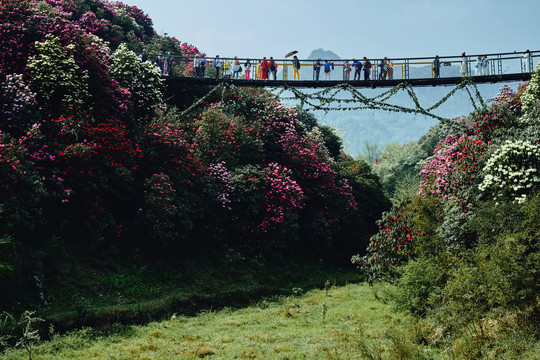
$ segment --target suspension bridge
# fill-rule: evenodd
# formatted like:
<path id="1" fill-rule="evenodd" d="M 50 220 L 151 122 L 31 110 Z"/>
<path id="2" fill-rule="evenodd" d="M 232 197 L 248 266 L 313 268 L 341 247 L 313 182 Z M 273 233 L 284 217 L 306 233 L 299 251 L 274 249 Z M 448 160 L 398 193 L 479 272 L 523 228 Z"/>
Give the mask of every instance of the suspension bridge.
<path id="1" fill-rule="evenodd" d="M 217 85 L 226 82 L 239 86 L 262 87 L 327 88 L 342 84 L 347 84 L 354 87 L 393 87 L 404 83 L 415 86 L 458 85 L 466 78 L 478 83 L 491 83 L 517 81 L 529 81 L 540 60 L 540 51 L 527 51 L 522 53 L 506 53 L 412 58 L 374 59 L 359 58 L 355 59 L 323 59 L 313 60 L 284 58 L 280 59 L 261 59 L 204 57 L 200 56 L 191 58 L 166 54 L 146 55 L 148 59 L 156 62 L 160 69 L 167 85 Z"/>
<path id="2" fill-rule="evenodd" d="M 301 109 L 326 111 L 376 109 L 394 112 L 403 112 L 424 115 L 442 121 L 451 120 L 433 113 L 459 90 L 466 91 L 474 108 L 483 107 L 485 103 L 476 85 L 480 83 L 504 83 L 516 81 L 528 81 L 540 62 L 540 51 L 528 51 L 523 53 L 505 53 L 481 55 L 444 56 L 433 58 L 369 59 L 370 67 L 366 67 L 366 58 L 358 59 L 361 65 L 355 64 L 357 59 L 329 59 L 319 60 L 281 59 L 211 58 L 198 57 L 190 58 L 164 54 L 155 57 L 156 63 L 162 73 L 169 96 L 174 97 L 187 85 L 208 85 L 209 92 L 181 113 L 186 116 L 219 89 L 231 89 L 240 93 L 244 87 L 262 87 L 273 88 L 275 93 L 283 100 L 292 99 L 299 101 Z M 433 106 L 423 106 L 414 91 L 415 86 L 455 86 L 452 90 Z M 414 105 L 410 107 L 394 104 L 391 99 L 401 91 L 405 91 Z M 367 96 L 359 88 L 379 88 L 386 89 L 379 94 Z M 266 73 L 261 70 L 263 62 L 267 62 Z M 275 62 L 275 71 L 271 70 L 270 60 Z M 318 90 L 302 91 L 310 88 L 322 88 Z"/>

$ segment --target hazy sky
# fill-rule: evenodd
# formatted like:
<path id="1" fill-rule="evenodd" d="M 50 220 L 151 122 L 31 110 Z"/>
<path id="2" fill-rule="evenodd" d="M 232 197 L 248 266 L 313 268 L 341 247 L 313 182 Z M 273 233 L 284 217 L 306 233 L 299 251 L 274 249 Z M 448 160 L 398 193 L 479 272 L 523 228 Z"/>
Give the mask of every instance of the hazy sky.
<path id="1" fill-rule="evenodd" d="M 166 33 L 182 41 L 196 46 L 209 56 L 235 57 L 266 57 L 282 58 L 288 51 L 299 50 L 299 58 L 307 58 L 312 50 L 320 48 L 333 51 L 342 58 L 367 57 L 375 58 L 388 57 L 413 57 L 457 55 L 464 51 L 471 54 L 540 50 L 540 26 L 537 18 L 540 13 L 540 0 L 385 0 L 379 1 L 341 0 L 335 1 L 323 0 L 249 0 L 245 1 L 203 0 L 123 0 L 126 4 L 137 6 L 153 20 L 155 30 L 160 34 Z"/>

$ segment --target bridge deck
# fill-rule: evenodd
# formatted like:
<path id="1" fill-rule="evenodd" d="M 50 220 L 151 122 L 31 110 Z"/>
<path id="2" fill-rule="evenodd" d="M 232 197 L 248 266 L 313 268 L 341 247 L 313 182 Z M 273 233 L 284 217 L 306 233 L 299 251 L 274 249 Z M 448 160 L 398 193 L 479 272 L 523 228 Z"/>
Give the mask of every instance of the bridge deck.
<path id="1" fill-rule="evenodd" d="M 433 78 L 393 79 L 379 80 L 322 80 L 318 81 L 308 80 L 270 80 L 252 79 L 248 80 L 244 79 L 204 78 L 187 77 L 179 76 L 164 76 L 166 85 L 217 85 L 224 82 L 238 86 L 255 87 L 274 87 L 289 86 L 297 88 L 318 88 L 331 87 L 336 85 L 345 83 L 354 87 L 363 88 L 393 87 L 401 83 L 407 83 L 413 86 L 457 85 L 463 81 L 463 77 Z M 515 81 L 529 81 L 531 77 L 531 73 L 520 73 L 518 74 L 488 75 L 471 77 L 475 83 L 493 83 Z"/>
<path id="2" fill-rule="evenodd" d="M 273 59 L 272 68 L 267 59 L 256 59 L 187 57 L 164 54 L 157 55 L 145 54 L 146 59 L 155 61 L 167 83 L 172 84 L 214 85 L 225 82 L 239 86 L 260 87 L 269 87 L 288 86 L 302 88 L 316 88 L 329 87 L 345 83 L 355 87 L 393 87 L 402 83 L 419 86 L 454 85 L 462 82 L 464 78 L 470 78 L 476 83 L 491 83 L 515 81 L 528 81 L 540 62 L 540 51 L 529 51 L 522 54 L 516 53 L 507 53 L 467 56 L 444 56 L 432 58 L 372 59 L 355 60 L 351 59 L 321 60 Z"/>

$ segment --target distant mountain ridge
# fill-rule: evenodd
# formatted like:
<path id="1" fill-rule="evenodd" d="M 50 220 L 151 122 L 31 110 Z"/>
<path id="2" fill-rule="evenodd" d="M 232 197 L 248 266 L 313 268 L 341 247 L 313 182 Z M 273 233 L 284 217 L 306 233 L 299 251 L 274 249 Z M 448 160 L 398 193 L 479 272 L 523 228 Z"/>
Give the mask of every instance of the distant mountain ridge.
<path id="1" fill-rule="evenodd" d="M 309 55 L 307 59 L 310 60 L 325 59 L 332 60 L 336 60 L 341 59 L 338 55 L 333 52 L 329 50 L 325 50 L 321 48 L 312 51 L 310 55 Z"/>

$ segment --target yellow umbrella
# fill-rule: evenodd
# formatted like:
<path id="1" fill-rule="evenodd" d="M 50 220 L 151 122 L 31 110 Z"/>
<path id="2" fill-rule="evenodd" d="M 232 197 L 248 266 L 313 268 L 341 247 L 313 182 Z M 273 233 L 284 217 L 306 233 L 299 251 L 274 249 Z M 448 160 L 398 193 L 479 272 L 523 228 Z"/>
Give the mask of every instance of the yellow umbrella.
<path id="1" fill-rule="evenodd" d="M 289 53 L 285 55 L 285 58 L 287 58 L 294 55 L 298 53 L 298 51 L 293 51 L 289 52 Z"/>

